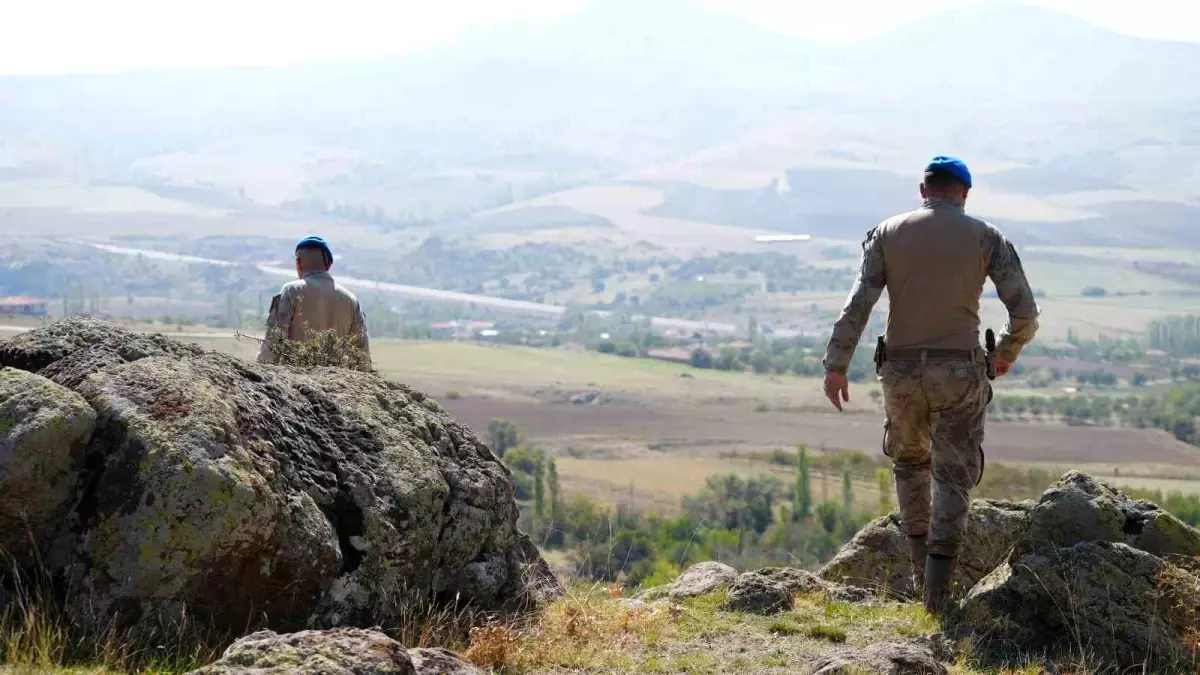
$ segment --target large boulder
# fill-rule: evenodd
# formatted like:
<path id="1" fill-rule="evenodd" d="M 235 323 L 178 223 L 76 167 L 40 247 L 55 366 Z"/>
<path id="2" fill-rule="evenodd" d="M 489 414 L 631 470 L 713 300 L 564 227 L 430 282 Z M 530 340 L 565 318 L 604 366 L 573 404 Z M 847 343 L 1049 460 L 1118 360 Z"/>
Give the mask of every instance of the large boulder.
<path id="1" fill-rule="evenodd" d="M 832 582 L 905 596 L 913 595 L 912 567 L 906 536 L 901 528 L 898 516 L 894 513 L 876 519 L 863 528 L 818 573 L 821 578 Z M 967 590 L 1006 559 L 1024 527 L 1032 502 L 1015 503 L 997 500 L 974 500 L 970 506 L 968 525 L 962 541 L 954 582 Z"/>
<path id="2" fill-rule="evenodd" d="M 1020 552 L 1029 552 L 1043 547 L 1053 549 L 1088 541 L 1119 542 L 1159 556 L 1200 557 L 1200 532 L 1148 501 L 1132 499 L 1112 486 L 1079 471 L 1071 471 L 1050 487 L 1031 510 L 1027 526 L 1021 534 Z"/>
<path id="3" fill-rule="evenodd" d="M 1124 668 L 1149 664 L 1151 672 L 1159 672 L 1191 657 L 1187 639 L 1200 630 L 1196 612 L 1196 595 L 1200 590 L 1200 578 L 1149 553 L 1122 544 L 1100 541 L 1080 543 L 1067 548 L 1042 548 L 1001 565 L 972 589 L 962 608 L 961 625 L 956 628 L 988 643 L 998 652 L 1065 654 L 1086 653 Z"/>
<path id="4" fill-rule="evenodd" d="M 192 671 L 189 675 L 442 675 L 482 675 L 482 671 L 445 649 L 406 649 L 399 643 L 379 631 L 349 628 L 322 631 L 305 631 L 283 635 L 268 631 L 260 631 L 239 639 L 227 649 L 218 661 L 208 666 Z"/>
<path id="5" fill-rule="evenodd" d="M 70 514 L 44 543 L 46 564 L 71 592 L 67 606 L 80 618 L 106 622 L 169 618 L 186 610 L 223 626 L 243 626 L 250 619 L 274 628 L 378 624 L 402 614 L 411 603 L 450 598 L 488 608 L 514 607 L 560 589 L 531 542 L 518 531 L 511 473 L 478 438 L 420 392 L 367 373 L 328 369 L 305 371 L 253 364 L 162 337 L 134 334 L 102 322 L 71 320 L 0 343 L 0 365 L 30 368 L 77 392 L 97 416 L 75 484 Z"/>
<path id="6" fill-rule="evenodd" d="M 77 485 L 85 447 L 95 430 L 96 414 L 81 396 L 38 375 L 10 368 L 0 368 L 0 549 L 14 554 L 26 550 L 31 534 L 35 540 L 49 537 L 60 520 L 67 515 Z"/>

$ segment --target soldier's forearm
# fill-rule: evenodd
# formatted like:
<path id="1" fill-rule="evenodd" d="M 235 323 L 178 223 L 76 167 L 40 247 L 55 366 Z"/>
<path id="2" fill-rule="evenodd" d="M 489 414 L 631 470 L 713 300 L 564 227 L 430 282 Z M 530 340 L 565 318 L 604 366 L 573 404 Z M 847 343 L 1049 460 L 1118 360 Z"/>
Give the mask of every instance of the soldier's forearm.
<path id="1" fill-rule="evenodd" d="M 1002 334 L 997 349 L 997 355 L 1002 359 L 1011 363 L 1017 359 L 1022 349 L 1033 340 L 1038 328 L 1037 317 L 1020 317 L 1010 316 L 1005 330 Z"/>
<path id="2" fill-rule="evenodd" d="M 834 327 L 826 349 L 823 365 L 826 369 L 845 373 L 848 369 L 862 335 L 870 319 L 874 306 L 882 293 L 882 288 L 874 288 L 860 281 L 856 286 Z"/>

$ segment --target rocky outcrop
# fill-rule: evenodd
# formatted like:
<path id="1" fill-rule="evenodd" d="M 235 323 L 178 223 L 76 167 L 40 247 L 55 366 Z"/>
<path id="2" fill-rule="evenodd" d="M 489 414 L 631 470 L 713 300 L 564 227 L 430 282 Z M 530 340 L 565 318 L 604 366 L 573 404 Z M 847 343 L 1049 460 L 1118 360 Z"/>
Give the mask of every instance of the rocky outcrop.
<path id="1" fill-rule="evenodd" d="M 782 584 L 756 572 L 749 572 L 739 576 L 731 588 L 723 608 L 728 611 L 736 611 L 760 614 L 772 614 L 791 610 L 794 606 L 794 594 L 789 592 Z"/>
<path id="2" fill-rule="evenodd" d="M 470 675 L 482 675 L 482 671 L 445 649 L 408 649 L 379 631 L 347 628 L 324 631 L 306 631 L 284 635 L 268 631 L 257 632 L 240 639 L 228 648 L 217 662 L 194 671 L 190 675 Z"/>
<path id="3" fill-rule="evenodd" d="M 1194 570 L 1200 551 L 1200 532 L 1150 502 L 1132 499 L 1106 483 L 1074 470 L 1053 484 L 1039 500 L 1020 503 L 977 501 L 973 503 L 955 578 L 967 598 L 951 616 L 962 619 L 948 626 L 953 633 L 986 645 L 981 654 L 1088 656 L 1126 668 L 1172 671 L 1182 663 L 1195 667 L 1191 654 L 1200 628 L 1200 579 Z M 894 515 L 870 522 L 820 573 L 821 579 L 904 593 L 910 590 L 907 543 Z M 849 665 L 858 653 L 839 656 Z M 821 667 L 851 667 L 832 662 Z M 883 669 L 877 672 L 909 672 Z"/>
<path id="4" fill-rule="evenodd" d="M 961 630 L 1021 652 L 1068 652 L 1088 654 L 1125 668 L 1147 664 L 1156 673 L 1155 664 L 1169 666 L 1189 657 L 1191 650 L 1185 641 L 1190 631 L 1200 629 L 1195 612 L 1200 591 L 1200 579 L 1150 553 L 1119 543 L 1091 541 L 1064 548 L 1046 547 L 1002 565 L 972 589 L 963 606 Z"/>
<path id="5" fill-rule="evenodd" d="M 32 533 L 34 540 L 47 539 L 56 525 L 70 511 L 70 500 L 78 482 L 85 447 L 95 430 L 96 414 L 81 396 L 40 376 L 16 369 L 2 368 L 0 372 L 0 549 L 17 554 L 26 550 Z"/>
<path id="6" fill-rule="evenodd" d="M 0 343 L 0 365 L 34 371 L 57 384 L 29 375 L 5 375 L 39 383 L 28 396 L 44 396 L 38 417 L 0 431 L 6 447 L 16 439 L 62 438 L 50 456 L 70 455 L 75 471 L 39 478 L 30 489 L 48 494 L 39 512 L 51 513 L 57 500 L 66 515 L 39 540 L 46 565 L 72 594 L 64 600 L 76 616 L 101 622 L 167 618 L 186 610 L 223 626 L 242 626 L 252 618 L 274 628 L 377 624 L 403 611 L 411 603 L 444 598 L 491 608 L 512 607 L 558 591 L 557 583 L 534 547 L 518 530 L 511 474 L 481 441 L 420 392 L 366 373 L 326 369 L 302 371 L 252 364 L 162 337 L 134 334 L 102 322 L 71 320 Z M 56 433 L 68 417 L 70 433 Z"/>
<path id="7" fill-rule="evenodd" d="M 1200 557 L 1200 533 L 1153 503 L 1143 500 L 1134 500 L 1110 485 L 1081 472 L 1071 471 L 1048 489 L 1030 512 L 1027 526 L 1021 533 L 1021 553 L 1046 548 L 1068 547 L 1081 542 L 1095 541 L 1118 542 L 1158 556 Z"/>
<path id="8" fill-rule="evenodd" d="M 872 521 L 841 549 L 837 555 L 819 571 L 819 576 L 825 580 L 875 591 L 876 596 L 881 591 L 904 597 L 913 594 L 912 569 L 907 540 L 895 513 Z M 962 588 L 967 589 L 1005 560 L 1024 528 L 1032 502 L 1015 503 L 997 500 L 976 500 L 971 505 L 967 530 L 964 535 L 954 582 Z"/>
<path id="9" fill-rule="evenodd" d="M 949 669 L 941 662 L 952 660 L 952 652 L 946 644 L 929 639 L 922 639 L 906 642 L 886 642 L 873 644 L 864 649 L 842 650 L 813 664 L 811 675 L 861 675 L 865 673 L 884 675 L 945 675 Z"/>

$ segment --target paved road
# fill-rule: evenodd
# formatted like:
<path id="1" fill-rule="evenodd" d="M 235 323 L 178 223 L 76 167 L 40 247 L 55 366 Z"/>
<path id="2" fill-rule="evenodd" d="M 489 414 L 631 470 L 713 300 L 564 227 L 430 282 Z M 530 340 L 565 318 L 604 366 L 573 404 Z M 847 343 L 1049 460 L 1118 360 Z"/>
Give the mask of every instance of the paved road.
<path id="1" fill-rule="evenodd" d="M 338 275 L 337 280 L 353 290 L 371 290 L 413 298 L 490 307 L 523 313 L 554 317 L 561 316 L 568 308 L 564 306 L 517 300 L 398 284 Z M 84 241 L 77 242 L 110 253 L 134 256 L 142 256 L 148 259 L 223 266 L 233 266 L 239 264 L 234 262 L 156 251 L 115 246 Z M 730 334 L 737 332 L 737 327 L 731 324 L 696 321 L 667 317 L 651 317 L 652 326 L 659 328 L 670 328 L 690 332 L 704 332 Z M 294 269 L 276 267 L 264 264 L 254 264 L 256 268 L 266 274 L 284 277 L 295 277 Z M 609 316 L 611 312 L 595 311 L 596 315 Z"/>

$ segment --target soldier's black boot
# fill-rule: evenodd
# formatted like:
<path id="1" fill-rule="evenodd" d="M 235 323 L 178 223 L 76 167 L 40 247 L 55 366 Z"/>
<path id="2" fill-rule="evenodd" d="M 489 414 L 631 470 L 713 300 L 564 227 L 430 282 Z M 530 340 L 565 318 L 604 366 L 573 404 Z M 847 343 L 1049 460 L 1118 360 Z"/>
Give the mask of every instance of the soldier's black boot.
<path id="1" fill-rule="evenodd" d="M 941 614 L 946 604 L 950 583 L 955 568 L 956 558 L 939 554 L 931 553 L 927 555 L 925 568 L 924 604 L 927 611 L 932 614 Z"/>
<path id="2" fill-rule="evenodd" d="M 925 581 L 925 570 L 928 547 L 927 535 L 919 536 L 908 536 L 908 542 L 913 571 L 914 592 L 918 594 L 922 593 Z"/>

